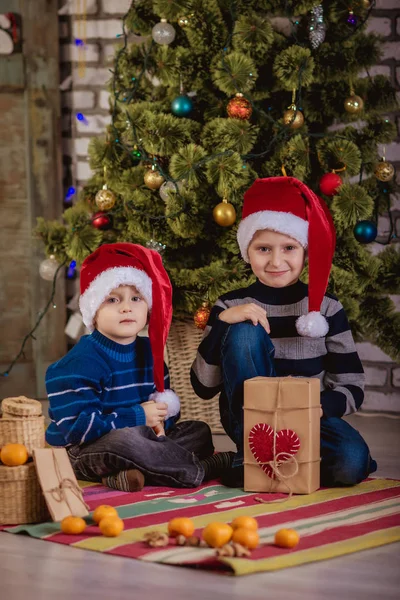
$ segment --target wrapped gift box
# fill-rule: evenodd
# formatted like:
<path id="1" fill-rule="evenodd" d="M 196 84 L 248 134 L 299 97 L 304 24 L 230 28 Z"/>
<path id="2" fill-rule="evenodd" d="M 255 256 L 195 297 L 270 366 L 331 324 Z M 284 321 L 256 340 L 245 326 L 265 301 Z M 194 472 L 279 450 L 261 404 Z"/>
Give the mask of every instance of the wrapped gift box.
<path id="1" fill-rule="evenodd" d="M 275 377 L 277 378 L 257 377 L 244 382 L 244 491 L 308 494 L 318 489 L 320 484 L 320 381 L 316 378 Z"/>

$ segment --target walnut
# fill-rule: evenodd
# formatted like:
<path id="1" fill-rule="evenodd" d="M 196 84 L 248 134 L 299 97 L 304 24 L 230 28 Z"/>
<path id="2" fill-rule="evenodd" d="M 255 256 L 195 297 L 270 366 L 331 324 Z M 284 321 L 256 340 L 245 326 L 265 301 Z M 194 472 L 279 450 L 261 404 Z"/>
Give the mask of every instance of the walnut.
<path id="1" fill-rule="evenodd" d="M 187 538 L 185 544 L 187 546 L 196 547 L 200 545 L 200 540 L 198 537 L 194 536 L 191 536 Z"/>
<path id="2" fill-rule="evenodd" d="M 180 546 L 184 546 L 186 543 L 186 537 L 183 535 L 181 534 L 176 537 L 176 544 Z"/>
<path id="3" fill-rule="evenodd" d="M 162 547 L 167 546 L 169 542 L 169 538 L 167 534 L 159 531 L 153 531 L 145 534 L 144 539 L 144 540 L 149 546 L 154 547 Z"/>
<path id="4" fill-rule="evenodd" d="M 232 542 L 227 544 L 221 548 L 217 549 L 217 556 L 224 557 L 251 557 L 251 552 L 246 548 L 238 543 Z"/>

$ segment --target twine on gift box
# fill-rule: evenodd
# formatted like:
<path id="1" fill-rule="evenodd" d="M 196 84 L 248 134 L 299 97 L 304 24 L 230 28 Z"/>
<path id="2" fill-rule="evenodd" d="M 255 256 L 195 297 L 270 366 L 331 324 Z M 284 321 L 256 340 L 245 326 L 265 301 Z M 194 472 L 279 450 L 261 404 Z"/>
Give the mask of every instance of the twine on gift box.
<path id="1" fill-rule="evenodd" d="M 59 481 L 58 485 L 46 491 L 51 494 L 52 498 L 57 502 L 66 502 L 66 503 L 71 514 L 73 514 L 73 511 L 69 503 L 67 495 L 65 490 L 70 490 L 82 503 L 86 509 L 90 510 L 88 504 L 84 501 L 81 490 L 75 481 L 70 478 L 63 478 L 61 472 L 59 465 L 57 461 L 56 456 L 52 448 L 52 453 L 55 471 Z"/>

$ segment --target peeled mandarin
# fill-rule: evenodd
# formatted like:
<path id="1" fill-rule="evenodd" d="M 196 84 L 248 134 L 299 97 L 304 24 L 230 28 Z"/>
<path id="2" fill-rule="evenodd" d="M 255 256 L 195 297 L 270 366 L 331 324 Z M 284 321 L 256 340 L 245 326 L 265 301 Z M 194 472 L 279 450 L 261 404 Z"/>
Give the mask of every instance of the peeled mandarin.
<path id="1" fill-rule="evenodd" d="M 26 448 L 23 444 L 17 443 L 8 443 L 3 446 L 0 453 L 0 459 L 3 464 L 10 467 L 14 466 L 18 466 L 22 465 L 26 463 L 28 459 L 28 453 Z"/>
<path id="2" fill-rule="evenodd" d="M 219 522 L 212 522 L 207 525 L 204 529 L 202 533 L 202 537 L 207 544 L 211 547 L 217 548 L 221 547 L 230 542 L 231 538 L 232 538 L 233 530 L 231 526 L 227 524 Z"/>
<path id="3" fill-rule="evenodd" d="M 231 525 L 234 530 L 238 528 L 242 528 L 249 529 L 255 531 L 259 530 L 258 529 L 258 524 L 255 518 L 248 516 L 240 516 L 236 518 L 232 521 Z"/>
<path id="4" fill-rule="evenodd" d="M 177 537 L 178 535 L 182 535 L 186 537 L 192 536 L 195 530 L 195 526 L 193 522 L 190 518 L 182 517 L 178 517 L 169 521 L 168 526 L 168 531 L 169 535 L 173 537 Z"/>
<path id="5" fill-rule="evenodd" d="M 80 517 L 69 516 L 64 518 L 61 522 L 61 529 L 63 533 L 77 535 L 83 532 L 86 527 L 86 523 L 84 519 Z"/>
<path id="6" fill-rule="evenodd" d="M 114 517 L 110 516 L 111 517 L 106 517 L 101 520 L 99 524 L 99 527 L 102 534 L 107 537 L 117 537 L 124 529 L 124 524 L 123 520 L 118 517 Z"/>
<path id="7" fill-rule="evenodd" d="M 240 528 L 235 529 L 232 537 L 232 541 L 240 544 L 245 547 L 249 549 L 254 549 L 258 547 L 259 543 L 259 536 L 257 531 L 242 527 L 238 527 Z"/>
<path id="8" fill-rule="evenodd" d="M 298 533 L 293 529 L 281 529 L 276 532 L 274 541 L 275 545 L 285 548 L 294 548 L 300 542 L 300 537 Z"/>
<path id="9" fill-rule="evenodd" d="M 94 521 L 98 524 L 99 524 L 102 519 L 109 517 L 118 517 L 118 513 L 116 509 L 112 506 L 108 505 L 99 505 L 94 511 L 92 517 Z"/>

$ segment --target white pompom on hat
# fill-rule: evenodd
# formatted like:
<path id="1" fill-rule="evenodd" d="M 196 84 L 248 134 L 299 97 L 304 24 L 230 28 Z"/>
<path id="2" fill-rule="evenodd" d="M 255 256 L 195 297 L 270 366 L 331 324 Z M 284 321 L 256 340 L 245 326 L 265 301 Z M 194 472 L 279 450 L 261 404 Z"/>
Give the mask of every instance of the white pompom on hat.
<path id="1" fill-rule="evenodd" d="M 308 252 L 309 274 L 308 299 L 308 314 L 300 316 L 295 325 L 299 334 L 306 337 L 321 337 L 326 335 L 329 329 L 327 321 L 320 311 L 322 302 L 328 283 L 336 241 L 336 235 L 332 217 L 324 201 L 302 182 L 293 177 L 270 177 L 272 178 L 257 179 L 245 193 L 241 222 L 238 229 L 237 238 L 243 259 L 249 263 L 248 247 L 257 231 L 267 229 L 287 235 L 297 240 Z"/>

